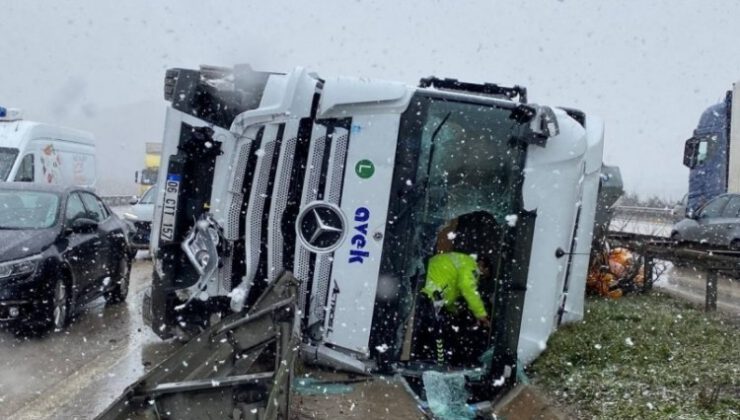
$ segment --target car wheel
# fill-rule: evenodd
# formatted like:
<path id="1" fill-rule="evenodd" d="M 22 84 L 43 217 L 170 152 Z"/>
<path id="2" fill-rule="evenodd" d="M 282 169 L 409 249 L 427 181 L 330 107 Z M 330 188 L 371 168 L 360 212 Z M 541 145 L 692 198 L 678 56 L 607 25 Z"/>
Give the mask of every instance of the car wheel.
<path id="1" fill-rule="evenodd" d="M 130 281 L 130 270 L 131 264 L 128 258 L 121 256 L 115 278 L 115 286 L 113 290 L 106 292 L 104 296 L 107 303 L 112 304 L 124 302 L 128 294 Z"/>
<path id="2" fill-rule="evenodd" d="M 678 232 L 677 231 L 673 231 L 670 236 L 671 240 L 675 241 L 676 242 L 680 242 L 681 240 L 681 238 Z"/>
<path id="3" fill-rule="evenodd" d="M 69 317 L 70 302 L 68 285 L 64 278 L 60 278 L 56 280 L 53 288 L 50 309 L 50 327 L 56 331 L 62 330 L 67 324 Z"/>

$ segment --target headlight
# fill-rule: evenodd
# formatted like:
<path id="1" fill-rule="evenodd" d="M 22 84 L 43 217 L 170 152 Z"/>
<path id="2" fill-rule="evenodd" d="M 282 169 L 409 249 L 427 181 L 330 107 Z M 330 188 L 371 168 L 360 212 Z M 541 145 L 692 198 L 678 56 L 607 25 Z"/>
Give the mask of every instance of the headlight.
<path id="1" fill-rule="evenodd" d="M 31 257 L 0 263 L 0 279 L 28 274 L 32 274 L 36 269 L 41 258 L 41 255 L 36 255 Z"/>
<path id="2" fill-rule="evenodd" d="M 126 212 L 124 214 L 123 212 L 123 217 L 127 220 L 135 221 L 139 220 L 139 217 L 134 214 Z"/>

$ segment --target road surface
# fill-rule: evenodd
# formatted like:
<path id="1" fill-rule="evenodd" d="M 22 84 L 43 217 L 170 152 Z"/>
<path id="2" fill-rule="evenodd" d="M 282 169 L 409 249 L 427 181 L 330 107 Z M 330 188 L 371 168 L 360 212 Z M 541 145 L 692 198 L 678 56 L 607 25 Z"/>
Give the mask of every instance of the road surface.
<path id="1" fill-rule="evenodd" d="M 655 287 L 667 293 L 682 299 L 698 304 L 703 305 L 705 301 L 706 281 L 706 273 L 693 267 L 681 266 L 676 266 L 670 263 L 664 263 L 666 269 L 655 284 Z M 731 278 L 724 275 L 719 275 L 717 280 L 718 292 L 717 297 L 717 309 L 727 313 L 735 317 L 740 317 L 740 280 Z"/>
<path id="2" fill-rule="evenodd" d="M 126 304 L 107 306 L 102 298 L 92 301 L 70 326 L 63 332 L 55 332 L 39 337 L 17 337 L 4 329 L 0 333 L 0 419 L 34 420 L 39 419 L 91 419 L 108 405 L 130 384 L 143 374 L 148 367 L 159 362 L 175 349 L 176 344 L 161 341 L 142 323 L 141 306 L 144 289 L 149 285 L 151 274 L 151 260 L 136 259 L 132 268 L 131 287 Z"/>

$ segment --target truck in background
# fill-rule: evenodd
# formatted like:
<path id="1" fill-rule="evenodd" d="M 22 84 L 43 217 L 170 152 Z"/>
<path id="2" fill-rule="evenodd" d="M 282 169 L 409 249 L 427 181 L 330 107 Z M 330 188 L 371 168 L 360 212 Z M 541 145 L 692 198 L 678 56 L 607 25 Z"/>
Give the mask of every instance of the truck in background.
<path id="1" fill-rule="evenodd" d="M 138 185 L 139 183 L 139 196 L 143 196 L 151 187 L 157 183 L 161 158 L 162 143 L 157 142 L 147 142 L 145 145 L 145 152 L 144 167 L 141 171 L 137 171 L 135 175 L 135 180 Z"/>
<path id="2" fill-rule="evenodd" d="M 0 181 L 31 182 L 82 186 L 95 189 L 97 179 L 95 143 L 92 133 L 48 124 L 23 120 L 20 110 L 0 107 Z"/>
<path id="3" fill-rule="evenodd" d="M 740 82 L 733 84 L 732 89 L 727 91 L 723 101 L 708 108 L 704 111 L 692 136 L 685 142 L 683 160 L 684 165 L 690 169 L 689 178 L 689 188 L 686 203 L 686 213 L 690 214 L 695 212 L 709 200 L 719 195 L 727 192 L 740 193 L 740 122 L 740 106 L 734 106 L 734 98 L 740 98 Z"/>
<path id="4" fill-rule="evenodd" d="M 530 363 L 544 350 L 550 334 L 562 323 L 583 318 L 584 292 L 602 169 L 603 127 L 601 120 L 574 109 L 548 107 L 527 103 L 526 89 L 435 78 L 423 79 L 417 87 L 395 82 L 338 77 L 325 79 L 300 67 L 286 74 L 253 71 L 248 65 L 233 68 L 169 69 L 165 81 L 165 98 L 172 103 L 166 116 L 162 168 L 152 230 L 154 269 L 152 286 L 144 298 L 144 321 L 162 338 L 195 332 L 219 314 L 250 310 L 283 273 L 290 272 L 298 281 L 297 311 L 301 336 L 300 350 L 306 362 L 366 373 L 416 363 L 406 347 L 414 338 L 413 307 L 424 280 L 427 260 L 436 253 L 441 231 L 453 221 L 476 212 L 496 222 L 468 228 L 487 240 L 476 244 L 482 253 L 492 250 L 494 280 L 485 294 L 492 325 L 488 341 L 494 357 L 475 380 L 477 388 L 496 394 L 514 383 L 517 366 Z"/>

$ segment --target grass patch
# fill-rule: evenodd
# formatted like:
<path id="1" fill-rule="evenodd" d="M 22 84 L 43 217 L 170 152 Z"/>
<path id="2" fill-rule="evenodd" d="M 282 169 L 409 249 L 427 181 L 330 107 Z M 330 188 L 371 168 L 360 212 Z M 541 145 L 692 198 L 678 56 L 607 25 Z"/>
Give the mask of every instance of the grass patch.
<path id="1" fill-rule="evenodd" d="M 533 382 L 548 391 L 553 399 L 571 407 L 580 418 L 630 419 L 635 418 L 736 419 L 740 417 L 740 336 L 737 323 L 716 314 L 707 314 L 675 299 L 656 293 L 643 295 L 626 297 L 619 300 L 587 299 L 585 321 L 563 327 L 549 340 L 547 349 L 529 369 Z"/>

